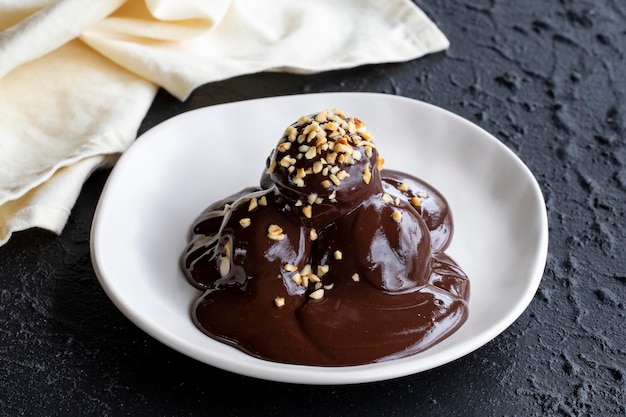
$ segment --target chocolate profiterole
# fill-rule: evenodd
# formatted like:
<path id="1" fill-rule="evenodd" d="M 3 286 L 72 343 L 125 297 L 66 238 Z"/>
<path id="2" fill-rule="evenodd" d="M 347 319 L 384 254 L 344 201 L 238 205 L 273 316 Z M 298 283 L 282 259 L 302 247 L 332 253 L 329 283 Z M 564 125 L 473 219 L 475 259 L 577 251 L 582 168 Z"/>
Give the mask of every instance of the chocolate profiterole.
<path id="1" fill-rule="evenodd" d="M 391 360 L 420 352 L 449 336 L 463 324 L 468 314 L 469 281 L 466 275 L 445 252 L 453 233 L 452 219 L 446 200 L 436 189 L 410 174 L 382 169 L 383 159 L 379 154 L 373 138 L 362 121 L 335 109 L 303 117 L 288 127 L 268 158 L 259 186 L 247 188 L 209 206 L 193 224 L 189 244 L 182 256 L 182 268 L 191 284 L 204 291 L 192 308 L 193 320 L 207 335 L 261 359 L 285 363 L 321 366 L 346 366 Z"/>

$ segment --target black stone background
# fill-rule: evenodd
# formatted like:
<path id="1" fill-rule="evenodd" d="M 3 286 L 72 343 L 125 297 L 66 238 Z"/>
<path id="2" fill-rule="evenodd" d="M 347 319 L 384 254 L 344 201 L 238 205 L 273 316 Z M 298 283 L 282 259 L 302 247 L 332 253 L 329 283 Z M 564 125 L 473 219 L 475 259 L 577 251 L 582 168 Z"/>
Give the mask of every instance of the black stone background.
<path id="1" fill-rule="evenodd" d="M 452 363 L 426 372 L 390 381 L 348 386 L 309 386 L 266 382 L 220 371 L 169 349 L 138 329 L 115 308 L 99 285 L 90 264 L 89 233 L 94 209 L 109 171 L 98 171 L 86 183 L 65 230 L 60 237 L 36 229 L 18 233 L 0 251 L 0 416 L 188 416 L 197 415 L 250 416 L 587 416 L 626 416 L 625 258 L 626 134 L 626 2 L 622 0 L 417 0 L 450 39 L 450 50 L 407 63 L 376 65 L 313 75 L 262 73 L 202 86 L 183 104 L 161 91 L 141 126 L 140 133 L 171 116 L 196 107 L 252 98 L 297 93 L 341 91 L 366 91 L 390 93 L 419 99 L 458 113 L 497 136 L 523 160 L 536 175 L 546 198 L 551 233 L 547 266 L 542 283 L 528 310 L 504 333 L 480 349 Z"/>

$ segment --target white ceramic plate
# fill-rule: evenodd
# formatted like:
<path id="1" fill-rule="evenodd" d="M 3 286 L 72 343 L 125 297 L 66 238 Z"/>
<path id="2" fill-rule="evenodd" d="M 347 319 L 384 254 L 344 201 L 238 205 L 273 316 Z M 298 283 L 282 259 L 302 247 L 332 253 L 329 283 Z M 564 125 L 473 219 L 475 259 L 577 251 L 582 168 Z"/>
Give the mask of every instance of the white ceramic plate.
<path id="1" fill-rule="evenodd" d="M 110 175 L 98 205 L 92 228 L 91 248 L 93 265 L 103 287 L 116 306 L 141 329 L 170 347 L 202 362 L 239 374 L 276 381 L 310 384 L 347 384 L 389 379 L 419 372 L 447 363 L 477 349 L 498 335 L 517 319 L 531 301 L 542 277 L 546 259 L 548 237 L 547 216 L 541 191 L 533 175 L 515 155 L 495 138 L 477 126 L 449 112 L 422 102 L 390 95 L 363 93 L 327 93 L 269 98 L 207 107 L 178 115 L 148 131 L 123 155 Z M 471 281 L 470 317 L 462 328 L 443 342 L 422 353 L 407 358 L 376 364 L 335 368 L 315 367 L 274 363 L 254 358 L 205 336 L 192 323 L 190 306 L 200 293 L 188 284 L 179 268 L 179 257 L 186 245 L 190 225 L 199 213 L 212 202 L 244 187 L 258 184 L 266 158 L 286 127 L 301 116 L 335 106 L 365 121 L 386 161 L 385 166 L 411 173 L 429 182 L 444 193 L 451 207 L 455 222 L 455 234 L 448 252 L 465 270 Z"/>

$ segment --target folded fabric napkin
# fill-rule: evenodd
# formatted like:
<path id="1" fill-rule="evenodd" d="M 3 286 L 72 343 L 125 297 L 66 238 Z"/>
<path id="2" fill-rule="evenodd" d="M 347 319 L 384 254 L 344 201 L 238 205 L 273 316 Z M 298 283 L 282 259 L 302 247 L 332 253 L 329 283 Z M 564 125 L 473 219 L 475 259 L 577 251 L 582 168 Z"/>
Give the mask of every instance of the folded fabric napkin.
<path id="1" fill-rule="evenodd" d="M 59 234 L 66 223 L 83 183 L 95 169 L 113 164 L 135 139 L 137 130 L 160 86 L 182 101 L 199 85 L 240 75 L 264 71 L 317 72 L 376 63 L 405 61 L 448 48 L 448 40 L 427 16 L 409 0 L 97 0 L 0 0 L 0 245 L 6 243 L 13 232 L 39 226 Z"/>

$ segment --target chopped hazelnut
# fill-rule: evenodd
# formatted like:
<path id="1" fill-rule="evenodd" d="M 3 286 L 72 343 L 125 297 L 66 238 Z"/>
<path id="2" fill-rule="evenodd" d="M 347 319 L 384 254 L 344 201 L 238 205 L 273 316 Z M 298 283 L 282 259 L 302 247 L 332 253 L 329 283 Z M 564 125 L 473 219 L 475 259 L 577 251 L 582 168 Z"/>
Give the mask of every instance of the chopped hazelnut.
<path id="1" fill-rule="evenodd" d="M 309 294 L 309 297 L 316 300 L 323 298 L 324 294 L 324 289 L 322 288 L 320 288 L 316 290 Z"/>
<path id="2" fill-rule="evenodd" d="M 269 226 L 267 235 L 270 239 L 280 241 L 278 240 L 282 240 L 286 237 L 285 236 L 282 229 L 277 225 L 273 224 Z"/>
<path id="3" fill-rule="evenodd" d="M 290 149 L 291 145 L 291 142 L 283 142 L 277 146 L 278 151 L 283 152 L 284 152 Z"/>
<path id="4" fill-rule="evenodd" d="M 258 202 L 257 198 L 252 198 L 249 203 L 248 211 L 253 211 L 258 206 Z"/>
<path id="5" fill-rule="evenodd" d="M 303 283 L 302 275 L 299 273 L 295 273 L 291 278 L 293 282 L 297 284 L 298 285 L 302 285 Z"/>
<path id="6" fill-rule="evenodd" d="M 372 174 L 371 175 L 370 166 L 368 162 L 365 166 L 363 176 L 363 180 L 365 184 L 369 184 L 370 183 Z"/>

